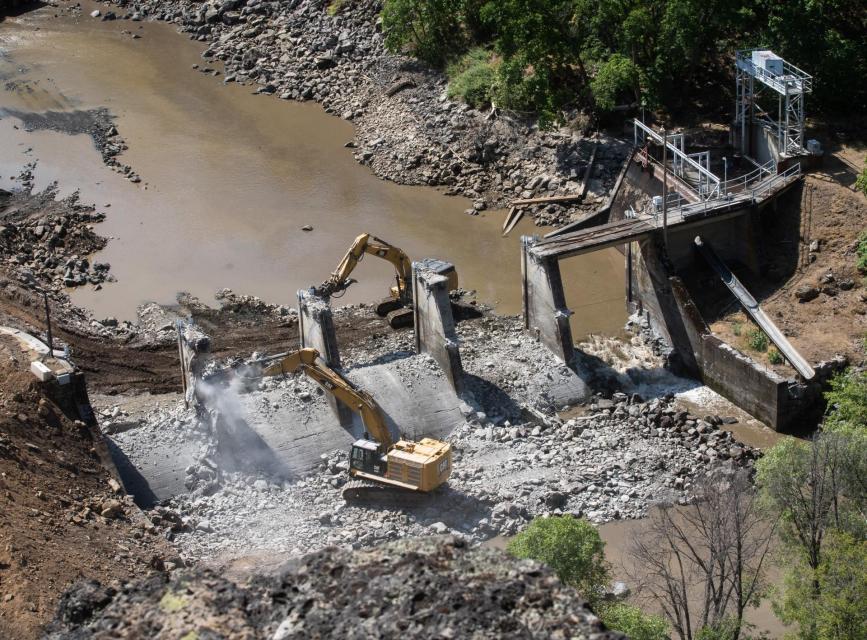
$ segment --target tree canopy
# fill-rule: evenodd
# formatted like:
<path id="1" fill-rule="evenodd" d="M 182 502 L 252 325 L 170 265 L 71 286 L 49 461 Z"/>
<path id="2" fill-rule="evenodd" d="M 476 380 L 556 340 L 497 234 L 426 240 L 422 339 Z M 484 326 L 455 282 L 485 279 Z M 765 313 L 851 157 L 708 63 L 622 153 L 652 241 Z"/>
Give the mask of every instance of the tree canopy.
<path id="1" fill-rule="evenodd" d="M 441 67 L 462 57 L 469 49 L 480 46 L 497 54 L 498 62 L 488 95 L 501 106 L 539 114 L 544 119 L 555 119 L 566 106 L 608 111 L 618 104 L 634 104 L 639 96 L 652 106 L 675 108 L 693 104 L 711 82 L 731 92 L 734 50 L 765 45 L 815 77 L 814 90 L 808 106 L 831 113 L 859 112 L 867 108 L 867 83 L 850 80 L 867 77 L 867 49 L 864 45 L 867 17 L 861 0 L 694 0 L 384 0 L 383 21 L 387 46 Z"/>

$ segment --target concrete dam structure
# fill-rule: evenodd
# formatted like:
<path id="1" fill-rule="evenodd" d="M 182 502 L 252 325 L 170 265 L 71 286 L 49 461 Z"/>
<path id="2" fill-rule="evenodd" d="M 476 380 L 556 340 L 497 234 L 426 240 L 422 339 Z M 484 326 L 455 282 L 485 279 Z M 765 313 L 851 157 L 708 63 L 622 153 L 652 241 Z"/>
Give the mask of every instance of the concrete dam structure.
<path id="1" fill-rule="evenodd" d="M 696 249 L 695 239 L 699 235 L 723 263 L 740 265 L 752 273 L 760 273 L 763 260 L 762 224 L 776 214 L 778 200 L 801 182 L 800 164 L 795 163 L 782 170 L 772 161 L 724 181 L 711 172 L 709 155 L 686 153 L 682 134 L 664 138 L 641 122 L 635 123 L 638 144 L 628 159 L 623 176 L 605 212 L 577 229 L 544 238 L 526 236 L 522 238 L 523 310 L 525 329 L 531 332 L 562 361 L 574 364 L 576 354 L 568 319 L 572 315 L 565 296 L 559 261 L 616 245 L 624 253 L 627 266 L 625 287 L 629 312 L 640 314 L 671 349 L 670 362 L 677 370 L 698 379 L 777 431 L 793 430 L 821 396 L 821 386 L 833 367 L 816 366 L 816 371 L 785 341 L 783 348 L 802 375 L 785 379 L 713 335 L 689 289 L 690 275 L 709 268 Z M 782 334 L 769 325 L 766 331 L 783 343 Z"/>

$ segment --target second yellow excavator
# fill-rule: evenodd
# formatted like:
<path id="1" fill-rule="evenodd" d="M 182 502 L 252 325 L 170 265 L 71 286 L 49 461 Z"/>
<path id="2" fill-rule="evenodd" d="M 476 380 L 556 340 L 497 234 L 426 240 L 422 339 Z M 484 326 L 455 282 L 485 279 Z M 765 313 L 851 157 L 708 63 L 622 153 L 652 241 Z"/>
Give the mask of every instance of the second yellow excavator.
<path id="1" fill-rule="evenodd" d="M 423 438 L 417 442 L 401 439 L 394 443 L 383 411 L 371 395 L 355 386 L 341 375 L 321 361 L 319 351 L 311 348 L 303 348 L 298 351 L 258 363 L 256 378 L 292 373 L 300 370 L 361 417 L 365 430 L 365 437 L 355 441 L 351 446 L 349 473 L 354 479 L 343 487 L 343 498 L 349 502 L 374 500 L 380 497 L 388 499 L 417 492 L 426 493 L 434 490 L 446 482 L 451 473 L 452 453 L 449 443 L 429 438 Z"/>
<path id="2" fill-rule="evenodd" d="M 396 272 L 396 284 L 390 288 L 390 296 L 376 304 L 374 308 L 377 314 L 388 318 L 389 325 L 393 328 L 410 326 L 413 320 L 412 305 L 412 262 L 405 252 L 383 240 L 367 233 L 358 236 L 348 250 L 336 269 L 327 280 L 313 290 L 316 295 L 328 298 L 343 291 L 356 281 L 349 276 L 367 253 L 392 263 Z M 448 278 L 449 292 L 458 288 L 458 277 L 454 266 L 447 263 L 442 263 L 443 267 L 440 274 Z"/>

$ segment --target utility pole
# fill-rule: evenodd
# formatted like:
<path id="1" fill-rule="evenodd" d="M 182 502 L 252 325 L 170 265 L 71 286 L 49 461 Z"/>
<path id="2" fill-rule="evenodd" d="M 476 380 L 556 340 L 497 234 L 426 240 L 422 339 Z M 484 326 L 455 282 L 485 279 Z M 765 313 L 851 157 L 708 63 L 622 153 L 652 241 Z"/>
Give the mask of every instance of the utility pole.
<path id="1" fill-rule="evenodd" d="M 47 336 L 49 351 L 49 357 L 53 357 L 54 354 L 52 330 L 51 325 L 50 310 L 47 291 L 43 290 L 42 291 L 44 302 L 47 330 Z"/>
<path id="2" fill-rule="evenodd" d="M 663 185 L 662 206 L 663 228 L 663 233 L 664 245 L 667 253 L 668 249 L 667 216 L 667 134 L 665 128 L 662 129 L 663 145 L 662 157 L 663 173 Z"/>

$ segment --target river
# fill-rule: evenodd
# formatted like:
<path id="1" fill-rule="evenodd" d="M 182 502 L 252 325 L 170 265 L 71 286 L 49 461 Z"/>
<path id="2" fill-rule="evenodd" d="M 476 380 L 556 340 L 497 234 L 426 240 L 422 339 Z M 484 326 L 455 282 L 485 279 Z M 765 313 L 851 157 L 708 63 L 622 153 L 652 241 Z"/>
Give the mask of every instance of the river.
<path id="1" fill-rule="evenodd" d="M 187 291 L 210 303 L 216 290 L 226 287 L 276 303 L 293 304 L 296 291 L 326 279 L 356 235 L 369 231 L 404 249 L 412 258 L 439 257 L 456 263 L 463 288 L 478 290 L 478 298 L 504 313 L 520 312 L 519 235 L 541 232 L 526 220 L 507 238 L 501 238 L 502 211 L 488 211 L 475 218 L 464 213 L 471 203 L 427 187 L 400 186 L 378 179 L 343 146 L 355 135 L 351 124 L 328 114 L 317 104 L 282 101 L 195 71 L 203 47 L 165 24 L 94 20 L 88 13 L 98 6 L 84 1 L 82 14 L 74 18 L 49 6 L 0 22 L 0 186 L 8 187 L 23 164 L 37 159 L 36 189 L 58 180 L 62 195 L 78 189 L 83 202 L 96 204 L 108 217 L 96 230 L 112 240 L 94 259 L 110 263 L 117 282 L 97 291 L 87 286 L 71 292 L 73 301 L 92 310 L 97 317 L 135 318 L 135 307 L 146 300 L 172 304 L 178 291 Z M 563 267 L 576 338 L 591 333 L 617 334 L 625 320 L 623 258 L 614 249 L 568 260 Z M 119 157 L 142 177 L 137 185 L 105 166 L 88 136 L 46 131 L 25 132 L 18 118 L 3 114 L 3 109 L 30 112 L 87 110 L 108 107 L 129 149 Z M 355 303 L 384 297 L 393 279 L 391 266 L 369 258 L 354 274 L 359 281 L 340 302 Z M 125 29 L 142 36 L 136 40 Z"/>

